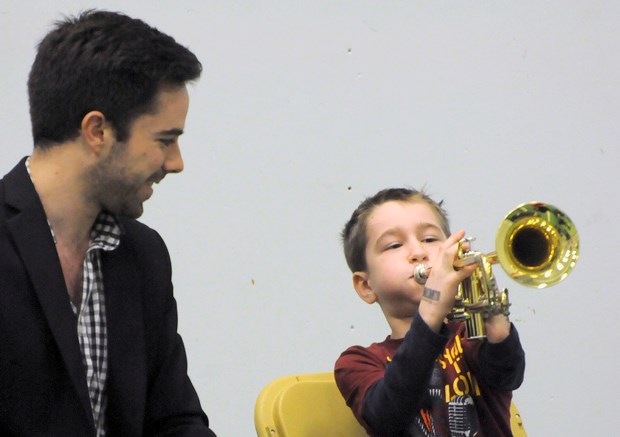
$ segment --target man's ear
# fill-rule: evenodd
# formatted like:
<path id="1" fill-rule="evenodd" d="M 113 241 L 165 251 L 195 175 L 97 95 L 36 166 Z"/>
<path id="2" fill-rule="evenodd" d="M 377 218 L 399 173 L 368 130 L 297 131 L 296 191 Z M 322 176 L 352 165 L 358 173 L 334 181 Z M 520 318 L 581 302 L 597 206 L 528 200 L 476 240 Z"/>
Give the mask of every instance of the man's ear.
<path id="1" fill-rule="evenodd" d="M 369 304 L 375 303 L 377 300 L 377 295 L 373 290 L 369 282 L 368 278 L 368 274 L 365 272 L 354 272 L 353 275 L 353 284 L 356 291 L 362 300 Z"/>
<path id="2" fill-rule="evenodd" d="M 106 121 L 105 115 L 99 111 L 89 111 L 83 118 L 81 124 L 81 131 L 82 137 L 86 143 L 96 154 L 100 154 L 104 148 L 106 144 L 111 144 L 114 139 L 114 134 L 112 128 Z"/>

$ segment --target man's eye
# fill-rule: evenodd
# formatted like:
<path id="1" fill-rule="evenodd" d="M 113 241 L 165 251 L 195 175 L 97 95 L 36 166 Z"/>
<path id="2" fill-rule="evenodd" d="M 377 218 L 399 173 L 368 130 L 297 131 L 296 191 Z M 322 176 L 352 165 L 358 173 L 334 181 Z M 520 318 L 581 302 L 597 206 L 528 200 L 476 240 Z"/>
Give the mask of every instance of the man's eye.
<path id="1" fill-rule="evenodd" d="M 165 146 L 169 146 L 174 144 L 176 141 L 176 139 L 159 139 L 159 142 Z"/>

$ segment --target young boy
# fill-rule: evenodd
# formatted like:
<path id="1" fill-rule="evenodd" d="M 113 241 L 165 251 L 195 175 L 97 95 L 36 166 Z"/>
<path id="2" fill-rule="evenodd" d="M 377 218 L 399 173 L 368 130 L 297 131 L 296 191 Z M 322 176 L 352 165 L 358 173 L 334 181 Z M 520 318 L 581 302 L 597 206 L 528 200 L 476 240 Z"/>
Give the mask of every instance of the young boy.
<path id="1" fill-rule="evenodd" d="M 454 263 L 464 230 L 450 234 L 446 211 L 422 191 L 397 188 L 383 190 L 361 202 L 342 232 L 346 260 L 353 274 L 353 285 L 360 298 L 370 304 L 377 302 L 384 314 L 392 332 L 383 342 L 372 344 L 368 347 L 352 346 L 341 355 L 335 364 L 335 378 L 341 393 L 359 421 L 372 436 L 481 436 L 492 437 L 511 436 L 509 411 L 513 390 L 519 387 L 523 380 L 525 359 L 516 329 L 503 314 L 493 315 L 485 323 L 487 340 L 467 340 L 464 322 L 446 322 L 446 317 L 452 310 L 459 283 L 474 272 L 476 264 L 455 270 Z M 426 285 L 419 284 L 413 276 L 414 268 L 418 263 L 432 267 Z"/>

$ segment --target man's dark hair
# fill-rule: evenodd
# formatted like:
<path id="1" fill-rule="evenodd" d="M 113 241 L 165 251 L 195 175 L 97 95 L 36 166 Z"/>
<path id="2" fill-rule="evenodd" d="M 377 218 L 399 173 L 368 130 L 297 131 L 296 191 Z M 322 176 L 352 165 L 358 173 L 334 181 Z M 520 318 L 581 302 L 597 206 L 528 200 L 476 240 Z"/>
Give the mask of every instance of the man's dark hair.
<path id="1" fill-rule="evenodd" d="M 367 198 L 360 203 L 345 226 L 341 234 L 345 256 L 348 265 L 352 272 L 367 271 L 367 264 L 365 254 L 367 242 L 367 221 L 372 212 L 379 206 L 389 201 L 412 202 L 420 202 L 427 203 L 432 209 L 436 215 L 442 230 L 446 236 L 450 236 L 449 224 L 447 213 L 442 206 L 443 201 L 437 202 L 423 191 L 407 188 L 389 188 L 380 191 L 374 195 Z"/>
<path id="2" fill-rule="evenodd" d="M 124 141 L 129 133 L 129 128 L 136 117 L 152 111 L 156 103 L 155 98 L 161 88 L 181 86 L 198 78 L 202 71 L 202 65 L 194 54 L 167 35 L 141 21 L 119 13 L 105 11 L 89 10 L 74 17 L 70 17 L 56 23 L 54 28 L 40 43 L 28 80 L 28 87 L 34 146 L 47 147 L 78 137 L 82 118 L 92 110 L 101 111 L 114 129 L 118 141 Z"/>

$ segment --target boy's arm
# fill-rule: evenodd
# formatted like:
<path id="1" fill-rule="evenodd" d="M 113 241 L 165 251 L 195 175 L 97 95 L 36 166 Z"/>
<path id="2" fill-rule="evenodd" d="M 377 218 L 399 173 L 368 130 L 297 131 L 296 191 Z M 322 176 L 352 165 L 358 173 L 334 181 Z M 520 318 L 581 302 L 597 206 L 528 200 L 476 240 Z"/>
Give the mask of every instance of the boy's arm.
<path id="1" fill-rule="evenodd" d="M 367 429 L 379 434 L 389 434 L 407 428 L 414 419 L 426 394 L 436 359 L 445 346 L 449 338 L 444 327 L 439 335 L 432 331 L 420 316 L 416 315 L 402 344 L 386 366 L 384 356 L 380 367 L 358 360 L 354 365 L 341 357 L 336 366 L 336 379 L 344 397 L 358 419 Z M 354 375 L 346 369 L 347 364 L 356 366 L 359 370 Z M 362 372 L 375 372 L 373 380 L 365 379 Z M 347 378 L 347 373 L 352 376 Z"/>
<path id="2" fill-rule="evenodd" d="M 487 324 L 487 341 L 484 342 L 479 351 L 479 363 L 481 374 L 484 379 L 492 388 L 503 390 L 516 390 L 522 383 L 524 378 L 525 364 L 525 353 L 520 342 L 519 336 L 515 326 L 511 323 L 502 315 L 494 316 L 494 318 L 500 320 L 492 320 Z M 498 325 L 501 332 L 506 330 L 508 334 L 496 336 Z M 503 323 L 507 324 L 506 329 Z"/>

